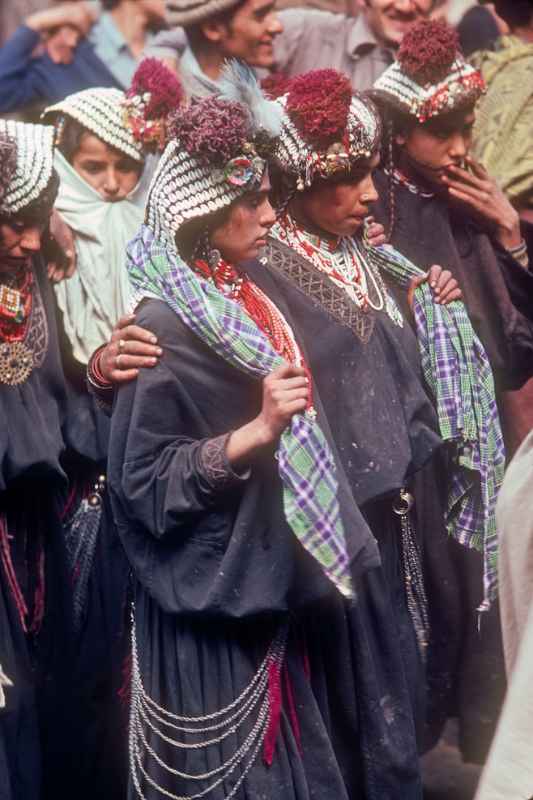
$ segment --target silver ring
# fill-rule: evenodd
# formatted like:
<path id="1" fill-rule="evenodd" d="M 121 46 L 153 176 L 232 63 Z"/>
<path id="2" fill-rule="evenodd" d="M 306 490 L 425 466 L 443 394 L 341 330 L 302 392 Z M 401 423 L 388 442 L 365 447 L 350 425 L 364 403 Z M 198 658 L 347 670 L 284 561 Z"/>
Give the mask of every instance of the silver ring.
<path id="1" fill-rule="evenodd" d="M 120 339 L 118 343 L 118 350 L 120 354 L 124 351 L 125 345 L 125 341 L 124 339 Z"/>

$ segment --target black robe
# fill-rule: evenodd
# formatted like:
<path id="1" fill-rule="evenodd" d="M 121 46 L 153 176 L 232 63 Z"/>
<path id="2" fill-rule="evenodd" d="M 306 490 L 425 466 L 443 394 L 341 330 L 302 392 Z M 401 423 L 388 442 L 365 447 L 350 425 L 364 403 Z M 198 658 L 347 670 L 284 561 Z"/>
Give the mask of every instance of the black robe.
<path id="1" fill-rule="evenodd" d="M 435 263 L 450 270 L 459 283 L 470 319 L 487 353 L 498 389 L 517 389 L 533 374 L 533 274 L 520 266 L 506 250 L 476 224 L 466 212 L 452 205 L 447 196 L 438 193 L 428 198 L 410 191 L 407 187 L 395 185 L 395 219 L 390 243 L 420 268 L 427 269 Z M 381 169 L 373 173 L 379 198 L 373 209 L 377 220 L 388 229 L 390 220 L 388 178 Z M 405 307 L 405 293 L 388 282 L 399 301 Z"/>
<path id="2" fill-rule="evenodd" d="M 104 620 L 116 619 L 116 610 L 96 614 L 97 595 L 102 585 L 101 569 L 93 571 L 88 592 L 90 609 L 80 632 L 73 630 L 72 577 L 65 542 L 65 510 L 73 509 L 105 467 L 110 423 L 61 356 L 63 347 L 56 323 L 54 298 L 40 257 L 34 258 L 34 270 L 37 281 L 29 337 L 37 365 L 27 380 L 18 386 L 0 385 L 0 511 L 6 520 L 10 540 L 0 564 L 0 663 L 15 686 L 6 689 L 7 708 L 0 710 L 0 795 L 3 800 L 35 800 L 61 797 L 72 791 L 77 797 L 94 796 L 88 785 L 95 776 L 96 737 L 90 737 L 90 729 L 104 712 L 98 690 L 109 682 L 109 663 L 103 661 L 102 650 L 109 659 L 110 642 L 115 635 L 104 628 Z M 10 560 L 28 611 L 24 633 L 13 584 L 7 572 Z M 109 517 L 104 514 L 97 548 L 107 549 L 105 542 L 114 541 Z M 104 568 L 126 576 L 119 557 L 110 564 L 110 553 L 105 552 Z"/>
<path id="3" fill-rule="evenodd" d="M 171 713 L 190 717 L 207 715 L 233 702 L 250 681 L 277 630 L 289 624 L 280 728 L 272 767 L 257 758 L 235 796 L 237 800 L 271 798 L 286 800 L 331 797 L 351 799 L 421 798 L 415 724 L 423 709 L 421 666 L 405 598 L 397 523 L 391 499 L 439 446 L 433 409 L 389 319 L 379 313 L 368 344 L 295 289 L 278 283 L 279 278 L 255 261 L 245 267 L 285 314 L 307 356 L 314 379 L 314 400 L 322 426 L 336 455 L 341 491 L 341 510 L 348 536 L 363 545 L 351 547 L 356 599 L 348 602 L 338 595 L 288 527 L 283 514 L 281 486 L 272 452 L 254 460 L 249 478 L 230 489 L 218 490 L 206 481 L 199 454 L 203 442 L 246 423 L 260 411 L 261 383 L 229 366 L 185 327 L 167 305 L 154 299 L 142 302 L 135 322 L 156 333 L 164 354 L 155 369 L 141 371 L 137 381 L 120 388 L 113 413 L 109 465 L 110 494 L 117 526 L 137 579 L 135 611 L 140 668 L 147 693 Z M 161 757 L 182 772 L 196 774 L 215 769 L 239 747 L 247 728 L 206 751 L 159 748 Z M 207 787 L 205 782 L 172 779 L 151 757 L 146 764 L 155 781 L 172 792 L 190 794 Z M 241 768 L 207 797 L 218 800 L 232 790 Z M 382 565 L 375 564 L 373 536 L 377 538 Z M 364 519 L 354 514 L 353 497 L 361 502 Z M 145 781 L 143 790 L 150 799 L 159 795 Z"/>

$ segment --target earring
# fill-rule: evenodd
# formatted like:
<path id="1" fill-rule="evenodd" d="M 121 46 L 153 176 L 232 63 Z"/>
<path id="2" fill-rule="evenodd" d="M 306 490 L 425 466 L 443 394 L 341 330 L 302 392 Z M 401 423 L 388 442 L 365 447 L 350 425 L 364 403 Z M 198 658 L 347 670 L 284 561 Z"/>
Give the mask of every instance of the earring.
<path id="1" fill-rule="evenodd" d="M 216 268 L 221 259 L 221 254 L 219 250 L 211 247 L 209 236 L 209 229 L 206 227 L 199 237 L 193 252 L 192 257 L 193 262 L 200 259 L 206 261 L 211 270 Z"/>
<path id="2" fill-rule="evenodd" d="M 209 235 L 209 229 L 205 228 L 203 236 L 203 251 L 208 264 L 211 270 L 216 269 L 221 259 L 221 254 L 219 250 L 211 246 Z"/>

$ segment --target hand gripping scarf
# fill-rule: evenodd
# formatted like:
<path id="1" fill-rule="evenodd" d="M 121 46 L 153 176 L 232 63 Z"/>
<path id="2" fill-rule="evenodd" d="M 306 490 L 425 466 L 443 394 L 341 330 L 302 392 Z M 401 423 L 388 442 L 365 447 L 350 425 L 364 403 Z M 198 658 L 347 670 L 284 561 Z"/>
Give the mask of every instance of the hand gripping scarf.
<path id="1" fill-rule="evenodd" d="M 208 281 L 194 273 L 181 258 L 174 247 L 156 239 L 150 227 L 143 225 L 138 234 L 128 247 L 128 269 L 137 302 L 144 296 L 156 297 L 166 302 L 189 329 L 230 364 L 251 375 L 264 377 L 284 363 L 261 330 L 236 302 L 224 296 Z M 332 454 L 323 433 L 314 416 L 306 413 L 293 416 L 290 426 L 282 434 L 277 455 L 279 473 L 283 486 L 284 511 L 288 524 L 302 545 L 314 558 L 327 576 L 344 596 L 353 596 L 345 535 L 337 496 L 338 484 L 335 475 L 336 468 Z"/>
<path id="2" fill-rule="evenodd" d="M 448 533 L 463 545 L 484 552 L 484 600 L 478 611 L 486 611 L 497 594 L 498 539 L 496 526 L 495 507 L 505 468 L 505 451 L 496 402 L 492 372 L 483 346 L 474 331 L 463 303 L 458 300 L 446 305 L 435 304 L 428 282 L 416 288 L 413 306 L 416 330 L 424 377 L 434 396 L 442 439 L 454 443 L 454 467 L 449 494 L 446 522 Z M 377 248 L 368 248 L 368 256 L 378 268 L 388 273 L 406 288 L 413 278 L 425 274 L 388 244 Z"/>

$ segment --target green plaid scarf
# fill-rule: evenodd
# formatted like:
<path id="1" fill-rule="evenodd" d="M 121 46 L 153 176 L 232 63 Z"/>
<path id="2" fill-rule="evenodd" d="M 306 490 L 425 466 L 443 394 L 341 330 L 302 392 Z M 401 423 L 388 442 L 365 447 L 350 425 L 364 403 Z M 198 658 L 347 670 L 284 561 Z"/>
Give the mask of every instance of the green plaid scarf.
<path id="1" fill-rule="evenodd" d="M 446 520 L 448 532 L 464 545 L 482 551 L 484 556 L 484 600 L 479 610 L 487 610 L 497 593 L 498 536 L 496 526 L 495 507 L 504 472 L 505 452 L 490 365 L 483 347 L 474 331 L 463 303 L 458 301 L 443 305 L 436 304 L 427 281 L 417 288 L 414 295 L 414 317 L 424 377 L 435 399 L 441 436 L 445 441 L 453 443 L 453 459 L 455 467 L 451 479 Z M 387 272 L 403 286 L 408 287 L 412 279 L 425 273 L 388 244 L 377 248 L 365 247 L 364 252 L 377 268 Z"/>
<path id="2" fill-rule="evenodd" d="M 167 303 L 188 328 L 230 364 L 247 373 L 262 378 L 284 363 L 265 335 L 238 303 L 220 293 L 212 283 L 195 274 L 180 257 L 175 247 L 155 238 L 150 227 L 144 225 L 128 247 L 128 271 L 137 302 L 144 296 L 157 297 Z M 350 572 L 350 562 L 339 505 L 335 463 L 329 446 L 317 421 L 315 411 L 293 416 L 290 426 L 282 434 L 277 455 L 278 469 L 283 486 L 284 511 L 288 524 L 306 550 L 315 558 L 327 576 L 344 596 L 353 596 Z"/>

